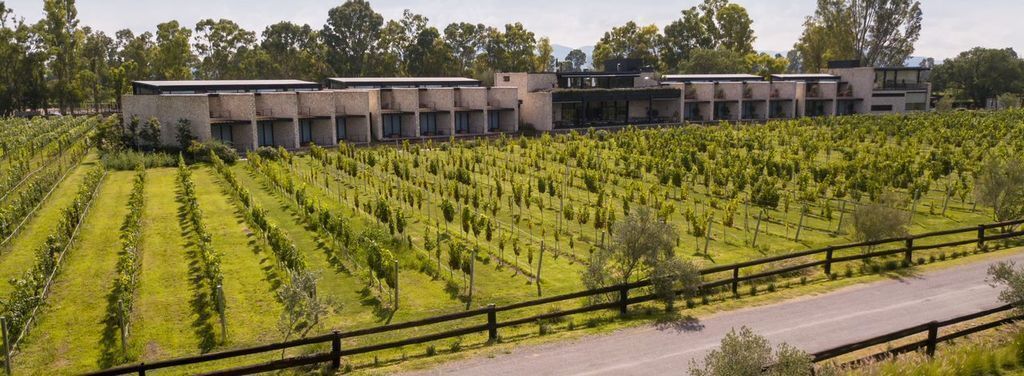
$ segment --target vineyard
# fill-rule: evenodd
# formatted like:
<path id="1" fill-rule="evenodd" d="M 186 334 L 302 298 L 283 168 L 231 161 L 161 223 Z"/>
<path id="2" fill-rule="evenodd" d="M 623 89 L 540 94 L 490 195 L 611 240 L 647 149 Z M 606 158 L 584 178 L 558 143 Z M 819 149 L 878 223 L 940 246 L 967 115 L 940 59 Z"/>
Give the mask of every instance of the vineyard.
<path id="1" fill-rule="evenodd" d="M 193 164 L 180 157 L 178 167 L 119 171 L 104 169 L 97 137 L 117 119 L 75 118 L 0 121 L 0 278 L 0 312 L 12 352 L 11 366 L 20 373 L 77 373 L 138 361 L 148 361 L 274 342 L 337 330 L 353 330 L 587 289 L 581 276 L 614 238 L 614 224 L 644 207 L 678 231 L 675 253 L 705 268 L 864 239 L 855 229 L 857 208 L 882 202 L 908 218 L 907 232 L 916 233 L 995 222 L 1015 215 L 978 203 L 977 181 L 988 166 L 1024 152 L 1024 111 L 913 115 L 906 117 L 836 117 L 740 125 L 697 126 L 574 133 L 457 142 L 326 148 L 313 146 L 305 153 L 263 148 L 232 164 L 212 154 Z M 859 274 L 860 261 L 842 264 L 836 270 Z M 371 356 L 355 360 L 367 365 L 378 361 Z M 819 275 L 797 275 L 797 279 L 825 278 Z M 724 291 L 709 299 L 727 299 Z"/>

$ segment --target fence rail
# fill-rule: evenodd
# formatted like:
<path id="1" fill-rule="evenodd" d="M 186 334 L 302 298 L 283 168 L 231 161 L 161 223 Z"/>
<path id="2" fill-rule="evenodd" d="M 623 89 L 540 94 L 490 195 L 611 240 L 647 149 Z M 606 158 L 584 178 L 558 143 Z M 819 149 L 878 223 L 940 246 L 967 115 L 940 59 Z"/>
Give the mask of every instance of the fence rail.
<path id="1" fill-rule="evenodd" d="M 155 362 L 125 365 L 88 374 L 98 376 L 103 375 L 144 374 L 148 371 L 190 365 L 311 345 L 331 343 L 332 352 L 293 357 L 211 373 L 217 375 L 241 375 L 330 362 L 332 368 L 340 367 L 342 357 L 485 332 L 492 341 L 498 339 L 498 329 L 583 313 L 614 309 L 625 315 L 630 305 L 658 299 L 653 293 L 630 298 L 630 291 L 652 286 L 650 279 L 636 282 L 548 297 L 497 307 L 492 305 L 482 308 L 400 323 L 346 332 L 338 332 L 280 343 Z M 1024 230 L 988 235 L 987 230 L 998 228 L 1008 229 L 1024 224 L 1023 220 L 1019 220 L 931 232 L 903 237 L 861 242 L 796 252 L 733 264 L 701 269 L 701 274 L 705 276 L 732 271 L 731 277 L 701 283 L 702 291 L 728 286 L 736 293 L 740 283 L 781 275 L 810 268 L 823 267 L 826 275 L 830 274 L 832 265 L 837 263 L 877 258 L 902 254 L 905 262 L 911 263 L 915 251 L 971 244 L 976 244 L 983 249 L 986 242 L 1023 236 Z M 467 319 L 486 318 L 486 324 L 478 324 L 437 333 L 342 350 L 342 340 Z M 497 320 L 497 313 L 506 312 L 606 294 L 618 297 L 611 302 L 587 305 L 568 310 L 561 310 L 503 321 Z M 824 259 L 741 276 L 741 270 L 808 256 L 824 256 Z M 914 245 L 917 240 L 975 232 L 975 238 L 928 245 Z M 895 244 L 900 248 L 868 252 L 841 257 L 834 255 L 836 251 L 856 248 L 871 247 Z M 929 328 L 920 326 L 896 333 L 917 334 Z M 840 355 L 845 348 L 831 350 Z M 822 360 L 830 358 L 823 351 Z"/>
<path id="2" fill-rule="evenodd" d="M 1005 305 L 943 321 L 935 321 L 910 327 L 857 342 L 836 347 L 818 352 L 811 355 L 815 363 L 823 362 L 858 351 L 925 333 L 928 338 L 895 347 L 854 360 L 839 365 L 845 368 L 851 368 L 869 361 L 896 357 L 901 354 L 917 351 L 923 348 L 928 356 L 934 356 L 937 344 L 1001 326 L 1024 318 L 1024 316 L 1017 315 L 1004 318 L 943 335 L 939 336 L 939 330 L 946 327 L 984 318 L 1001 315 L 1014 309 L 1013 305 Z"/>

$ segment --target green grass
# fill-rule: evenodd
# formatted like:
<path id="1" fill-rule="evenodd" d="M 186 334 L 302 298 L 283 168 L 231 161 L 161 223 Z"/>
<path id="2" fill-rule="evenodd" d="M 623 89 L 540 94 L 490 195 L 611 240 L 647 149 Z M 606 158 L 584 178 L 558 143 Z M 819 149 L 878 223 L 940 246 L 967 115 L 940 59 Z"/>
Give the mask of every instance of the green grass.
<path id="1" fill-rule="evenodd" d="M 221 267 L 224 277 L 224 290 L 227 308 L 227 315 L 228 346 L 239 345 L 251 345 L 279 340 L 280 336 L 276 332 L 277 323 L 281 313 L 281 306 L 276 300 L 271 283 L 267 281 L 263 266 L 273 264 L 269 255 L 254 253 L 254 238 L 222 189 L 209 168 L 204 167 L 194 170 L 193 178 L 196 185 L 197 198 L 209 231 L 212 236 L 212 244 L 215 250 L 221 253 Z"/>
<path id="2" fill-rule="evenodd" d="M 198 352 L 198 340 L 191 329 L 192 313 L 189 303 L 188 261 L 185 252 L 186 242 L 182 235 L 177 216 L 179 204 L 175 199 L 176 180 L 176 170 L 172 168 L 147 170 L 146 189 L 146 205 L 142 219 L 143 235 L 141 249 L 142 264 L 133 320 L 134 330 L 129 340 L 133 351 L 144 362 Z"/>
<path id="3" fill-rule="evenodd" d="M 115 268 L 120 245 L 119 232 L 121 220 L 127 211 L 126 203 L 131 189 L 131 183 L 134 173 L 128 172 L 113 172 L 106 177 L 83 224 L 74 247 L 70 249 L 63 262 L 65 266 L 53 285 L 46 307 L 39 314 L 39 321 L 21 347 L 21 354 L 14 360 L 14 369 L 22 373 L 26 370 L 46 370 L 62 374 L 87 372 L 95 369 L 100 356 L 101 323 L 106 313 L 106 297 L 116 273 Z"/>
<path id="4" fill-rule="evenodd" d="M 11 291 L 10 279 L 19 278 L 34 264 L 36 250 L 45 243 L 46 239 L 57 226 L 57 222 L 64 208 L 71 204 L 87 172 L 96 165 L 98 160 L 95 155 L 90 154 L 83 163 L 70 172 L 41 206 L 33 217 L 24 226 L 21 232 L 12 239 L 0 252 L 0 280 L 0 296 L 7 296 Z"/>

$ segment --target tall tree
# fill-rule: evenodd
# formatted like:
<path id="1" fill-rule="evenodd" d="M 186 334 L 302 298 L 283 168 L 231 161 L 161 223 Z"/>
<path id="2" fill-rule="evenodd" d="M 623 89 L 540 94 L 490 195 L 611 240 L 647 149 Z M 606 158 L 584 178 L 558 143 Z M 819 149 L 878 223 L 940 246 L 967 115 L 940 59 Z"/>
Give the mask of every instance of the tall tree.
<path id="1" fill-rule="evenodd" d="M 554 69 L 555 60 L 553 56 L 553 48 L 550 42 L 550 39 L 546 37 L 539 38 L 537 45 L 537 53 L 534 71 L 539 72 L 548 72 Z"/>
<path id="2" fill-rule="evenodd" d="M 54 78 L 53 92 L 58 102 L 59 109 L 66 111 L 75 99 L 75 77 L 77 73 L 77 62 L 81 39 L 78 30 L 77 10 L 74 0 L 44 0 L 43 6 L 46 17 L 41 21 L 44 26 L 43 40 L 52 59 L 49 66 Z"/>
<path id="3" fill-rule="evenodd" d="M 931 78 L 936 91 L 947 91 L 973 100 L 975 106 L 984 106 L 987 99 L 992 98 L 1004 93 L 1024 93 L 1024 62 L 1012 48 L 1000 49 L 990 49 L 978 47 L 961 53 L 955 57 L 946 60 L 935 68 Z"/>
<path id="4" fill-rule="evenodd" d="M 869 66 L 889 66 L 902 65 L 914 50 L 914 45 L 919 38 L 923 16 L 918 0 L 874 0 L 868 1 L 846 0 L 818 0 L 817 8 L 814 14 L 806 20 L 804 33 L 795 46 L 803 55 L 806 69 L 811 70 L 822 69 L 829 59 L 856 59 Z"/>
<path id="5" fill-rule="evenodd" d="M 327 60 L 336 75 L 360 76 L 367 71 L 368 55 L 380 36 L 381 28 L 383 24 L 383 17 L 374 11 L 368 2 L 364 0 L 347 0 L 343 5 L 330 9 L 327 21 L 321 33 L 327 49 Z"/>
<path id="6" fill-rule="evenodd" d="M 587 62 L 587 56 L 582 50 L 578 49 L 572 49 L 566 56 L 564 60 L 561 65 L 560 70 L 570 72 L 577 72 L 583 69 Z"/>
<path id="7" fill-rule="evenodd" d="M 467 76 L 471 74 L 473 65 L 482 47 L 485 33 L 487 29 L 484 25 L 460 22 L 450 24 L 444 28 L 444 41 L 453 56 L 456 67 L 456 75 L 463 76 Z"/>
<path id="8" fill-rule="evenodd" d="M 193 32 L 189 29 L 181 26 L 176 20 L 157 24 L 156 42 L 154 46 L 154 55 L 152 64 L 153 74 L 157 79 L 170 80 L 184 80 L 193 78 L 191 67 L 196 59 L 189 44 Z"/>
<path id="9" fill-rule="evenodd" d="M 741 72 L 746 71 L 748 68 L 745 56 L 737 52 L 723 49 L 697 49 L 690 52 L 691 58 L 681 64 L 679 68 L 681 72 L 692 74 L 721 74 Z"/>
<path id="10" fill-rule="evenodd" d="M 519 22 L 512 24 L 506 24 L 503 32 L 496 29 L 490 29 L 484 45 L 484 53 L 482 58 L 486 63 L 486 67 L 493 71 L 516 72 L 532 71 L 535 61 L 536 40 L 534 34 L 528 30 Z"/>
<path id="11" fill-rule="evenodd" d="M 451 52 L 441 36 L 440 32 L 435 27 L 426 27 L 418 32 L 411 44 L 408 47 L 406 53 L 406 65 L 408 74 L 415 76 L 441 76 L 454 73 L 455 70 L 450 66 L 454 63 Z"/>
<path id="12" fill-rule="evenodd" d="M 319 81 L 327 77 L 328 68 L 324 61 L 325 51 L 318 32 L 312 29 L 308 24 L 300 25 L 289 22 L 280 22 L 266 27 L 262 33 L 260 48 L 263 52 L 272 57 L 288 57 L 286 58 L 270 58 L 270 64 L 266 73 L 268 77 L 280 78 L 293 77 Z"/>
<path id="13" fill-rule="evenodd" d="M 93 103 L 93 110 L 99 112 L 99 103 L 109 98 L 110 94 L 106 92 L 110 84 L 110 64 L 114 54 L 114 40 L 101 31 L 94 31 L 87 27 L 82 29 L 85 36 L 82 52 L 82 56 L 84 63 L 84 68 L 79 74 L 79 78 L 89 91 L 89 96 Z"/>
<path id="14" fill-rule="evenodd" d="M 727 4 L 716 12 L 715 17 L 718 28 L 718 41 L 719 47 L 742 54 L 749 54 L 753 52 L 753 43 L 755 39 L 754 33 L 752 27 L 752 21 L 745 8 L 737 4 Z"/>
<path id="15" fill-rule="evenodd" d="M 237 79 L 255 76 L 255 72 L 245 72 L 244 68 L 250 68 L 244 63 L 248 55 L 254 52 L 256 41 L 256 36 L 254 32 L 246 30 L 233 21 L 226 19 L 202 19 L 195 26 L 195 41 L 193 45 L 198 58 L 198 65 L 196 71 L 196 76 L 201 79 Z"/>
<path id="16" fill-rule="evenodd" d="M 645 65 L 657 66 L 662 35 L 656 25 L 638 26 L 634 21 L 629 21 L 623 26 L 615 27 L 610 31 L 605 33 L 595 46 L 593 54 L 593 63 L 595 68 L 601 69 L 605 61 L 610 59 L 623 58 L 641 59 Z"/>
<path id="17" fill-rule="evenodd" d="M 745 8 L 737 4 L 730 3 L 726 0 L 706 0 L 701 4 L 682 11 L 682 16 L 665 27 L 661 46 L 661 68 L 666 71 L 681 70 L 681 65 L 691 59 L 691 53 L 698 49 L 706 50 L 723 49 L 735 52 L 741 57 L 753 52 L 754 33 L 752 27 L 752 20 Z"/>
<path id="18" fill-rule="evenodd" d="M 790 64 L 788 60 L 780 55 L 773 56 L 766 53 L 750 53 L 745 56 L 747 67 L 746 71 L 752 74 L 759 75 L 766 78 L 774 74 L 778 74 L 785 73 Z"/>

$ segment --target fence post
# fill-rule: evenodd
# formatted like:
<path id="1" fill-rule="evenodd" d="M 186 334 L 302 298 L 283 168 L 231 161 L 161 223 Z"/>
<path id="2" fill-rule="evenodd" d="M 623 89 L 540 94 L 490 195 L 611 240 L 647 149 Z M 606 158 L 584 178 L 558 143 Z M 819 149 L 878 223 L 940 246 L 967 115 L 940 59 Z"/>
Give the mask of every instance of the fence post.
<path id="1" fill-rule="evenodd" d="M 145 376 L 146 374 L 146 370 L 145 363 L 143 362 L 141 362 L 138 367 L 138 375 L 141 376 Z"/>
<path id="2" fill-rule="evenodd" d="M 832 262 L 833 254 L 834 250 L 832 246 L 826 246 L 826 258 L 824 266 L 824 270 L 826 277 L 831 277 Z"/>
<path id="3" fill-rule="evenodd" d="M 907 237 L 905 240 L 905 261 L 908 267 L 909 266 L 913 265 L 913 259 L 912 261 L 913 256 L 914 238 L 912 237 Z"/>
<path id="4" fill-rule="evenodd" d="M 738 283 L 739 273 L 740 269 L 737 267 L 733 269 L 733 276 L 731 288 L 733 294 L 737 294 L 738 292 L 738 287 L 739 281 Z"/>
<path id="5" fill-rule="evenodd" d="M 332 354 L 331 365 L 331 369 L 339 369 L 341 365 L 341 336 L 338 330 L 333 331 L 331 356 Z"/>
<path id="6" fill-rule="evenodd" d="M 977 247 L 979 251 L 981 251 L 985 249 L 985 225 L 978 225 L 977 236 Z"/>
<path id="7" fill-rule="evenodd" d="M 488 335 L 489 341 L 495 341 L 498 339 L 497 326 L 496 313 L 495 304 L 492 303 L 487 305 Z"/>
<path id="8" fill-rule="evenodd" d="M 8 376 L 12 375 L 11 365 L 10 358 L 10 341 L 8 333 L 7 321 L 5 317 L 0 317 L 0 334 L 3 338 L 4 360 L 4 365 L 5 371 Z"/>
<path id="9" fill-rule="evenodd" d="M 626 315 L 628 308 L 628 297 L 629 287 L 626 285 L 622 285 L 619 290 L 619 307 L 620 315 Z"/>
<path id="10" fill-rule="evenodd" d="M 928 324 L 928 336 L 926 344 L 926 352 L 929 357 L 934 357 L 937 342 L 938 332 L 938 322 L 933 321 Z"/>

